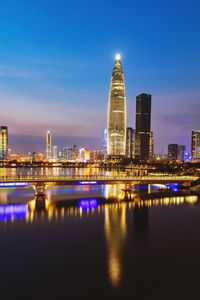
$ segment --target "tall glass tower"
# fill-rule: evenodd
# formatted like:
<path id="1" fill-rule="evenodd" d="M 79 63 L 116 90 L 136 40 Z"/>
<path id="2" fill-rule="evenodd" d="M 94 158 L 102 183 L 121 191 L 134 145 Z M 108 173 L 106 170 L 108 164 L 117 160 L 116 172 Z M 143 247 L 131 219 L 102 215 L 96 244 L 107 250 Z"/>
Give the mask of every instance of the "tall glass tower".
<path id="1" fill-rule="evenodd" d="M 120 55 L 116 55 L 115 62 L 112 74 L 110 89 L 108 105 L 107 131 L 107 152 L 108 156 L 125 156 L 126 144 L 126 101 L 125 90 L 124 77 L 122 68 Z"/>
<path id="2" fill-rule="evenodd" d="M 150 156 L 151 128 L 151 96 L 152 95 L 143 93 L 143 94 L 138 95 L 136 98 L 136 119 L 135 136 L 136 140 L 135 141 L 135 158 L 137 158 L 143 161 L 145 161 L 149 160 Z"/>
<path id="3" fill-rule="evenodd" d="M 8 127 L 6 126 L 0 126 L 0 160 L 3 160 L 7 158 L 8 156 Z"/>
<path id="4" fill-rule="evenodd" d="M 46 157 L 47 159 L 51 159 L 52 157 L 52 136 L 50 131 L 47 131 L 46 134 Z"/>

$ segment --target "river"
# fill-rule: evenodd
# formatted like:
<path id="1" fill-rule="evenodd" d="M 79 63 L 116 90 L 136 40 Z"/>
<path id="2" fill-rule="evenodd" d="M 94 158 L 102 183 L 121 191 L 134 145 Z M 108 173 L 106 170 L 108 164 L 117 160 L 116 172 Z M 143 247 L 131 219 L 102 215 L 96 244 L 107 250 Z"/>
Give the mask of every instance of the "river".
<path id="1" fill-rule="evenodd" d="M 200 215 L 199 196 L 176 192 L 168 195 L 158 193 L 160 186 L 134 186 L 130 197 L 122 190 L 124 185 L 103 185 L 87 186 L 51 186 L 46 189 L 46 198 L 36 198 L 31 187 L 0 189 L 0 235 L 1 239 L 0 258 L 1 273 L 0 278 L 1 299 L 139 299 L 196 299 L 199 292 L 200 242 L 199 234 L 200 222 Z M 83 170 L 57 170 L 58 174 L 71 174 L 75 172 L 83 172 Z M 5 169 L 0 172 L 9 175 L 23 170 Z M 30 172 L 38 172 L 41 176 L 41 170 L 34 169 Z M 53 169 L 44 171 L 51 175 Z"/>

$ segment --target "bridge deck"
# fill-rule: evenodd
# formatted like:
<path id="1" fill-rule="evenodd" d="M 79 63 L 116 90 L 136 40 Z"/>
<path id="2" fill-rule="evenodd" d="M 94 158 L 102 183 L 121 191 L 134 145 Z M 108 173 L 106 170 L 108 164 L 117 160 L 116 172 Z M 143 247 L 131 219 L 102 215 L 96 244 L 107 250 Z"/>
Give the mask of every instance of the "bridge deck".
<path id="1" fill-rule="evenodd" d="M 96 184 L 129 183 L 156 183 L 160 184 L 169 183 L 189 183 L 199 178 L 195 176 L 92 176 L 87 176 L 77 175 L 75 176 L 10 176 L 0 177 L 0 186 L 2 186 L 6 183 L 14 183 L 18 182 L 18 183 L 22 182 L 29 183 L 52 183 L 64 185 L 71 184 Z"/>

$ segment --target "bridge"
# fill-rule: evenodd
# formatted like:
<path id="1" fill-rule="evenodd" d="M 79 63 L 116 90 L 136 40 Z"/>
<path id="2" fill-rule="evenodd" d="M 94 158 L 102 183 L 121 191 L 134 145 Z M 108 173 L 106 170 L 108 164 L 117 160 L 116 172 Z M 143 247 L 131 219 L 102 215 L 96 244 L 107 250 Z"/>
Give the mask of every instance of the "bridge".
<path id="1" fill-rule="evenodd" d="M 195 176 L 185 176 L 171 175 L 148 175 L 144 176 L 118 175 L 77 175 L 73 176 L 69 175 L 65 176 L 44 176 L 46 175 L 40 176 L 4 176 L 0 177 L 0 186 L 4 186 L 4 183 L 45 183 L 52 183 L 57 185 L 61 185 L 86 184 L 90 185 L 97 184 L 104 184 L 127 183 L 132 183 L 153 184 L 176 183 L 190 183 L 199 179 L 199 177 Z"/>
<path id="2" fill-rule="evenodd" d="M 45 183 L 51 183 L 63 185 L 84 184 L 92 185 L 93 184 L 104 184 L 127 183 L 138 183 L 147 184 L 180 183 L 190 183 L 199 179 L 199 177 L 195 176 L 182 176 L 169 174 L 165 175 L 164 174 L 160 175 L 147 175 L 143 176 L 123 175 L 77 175 L 73 176 L 69 175 L 65 176 L 45 176 L 47 175 L 39 176 L 0 176 L 0 186 L 4 186 L 4 183 Z"/>
<path id="3" fill-rule="evenodd" d="M 136 184 L 163 184 L 178 183 L 182 185 L 190 186 L 192 181 L 193 182 L 200 178 L 196 176 L 182 176 L 170 174 L 158 175 L 133 176 L 129 175 L 92 175 L 58 176 L 4 176 L 0 177 L 0 187 L 15 187 L 31 185 L 35 189 L 37 194 L 44 193 L 45 187 L 52 185 L 92 185 L 115 184 L 125 184 L 130 186 Z"/>

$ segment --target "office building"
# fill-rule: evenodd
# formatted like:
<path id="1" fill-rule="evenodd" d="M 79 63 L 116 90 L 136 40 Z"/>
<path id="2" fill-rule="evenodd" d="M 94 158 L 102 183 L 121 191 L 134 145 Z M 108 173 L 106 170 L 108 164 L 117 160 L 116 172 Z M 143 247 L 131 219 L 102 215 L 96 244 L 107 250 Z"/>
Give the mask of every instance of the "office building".
<path id="1" fill-rule="evenodd" d="M 168 147 L 168 158 L 170 161 L 174 161 L 178 160 L 178 151 L 179 147 L 178 144 L 169 144 Z"/>
<path id="2" fill-rule="evenodd" d="M 151 126 L 151 95 L 149 94 L 143 94 L 145 93 L 138 95 L 136 98 L 136 118 L 135 139 L 135 158 L 136 158 L 142 161 L 148 161 L 150 157 L 150 148 Z"/>
<path id="3" fill-rule="evenodd" d="M 90 151 L 88 149 L 82 148 L 80 149 L 79 150 L 79 159 L 81 162 L 85 162 L 89 160 L 90 160 Z"/>
<path id="4" fill-rule="evenodd" d="M 115 62 L 112 74 L 110 89 L 108 105 L 107 128 L 107 153 L 109 157 L 116 157 L 125 156 L 126 144 L 126 100 L 125 91 L 124 76 L 122 68 L 121 59 L 119 55 L 116 55 Z"/>
<path id="5" fill-rule="evenodd" d="M 150 136 L 150 140 L 149 153 L 149 157 L 151 161 L 154 157 L 154 136 L 152 131 L 151 130 Z"/>
<path id="6" fill-rule="evenodd" d="M 73 145 L 72 150 L 72 160 L 75 161 L 78 159 L 79 154 L 79 150 L 77 145 Z"/>
<path id="7" fill-rule="evenodd" d="M 186 146 L 184 145 L 179 145 L 178 148 L 178 159 L 181 163 L 182 162 L 185 160 L 185 156 Z"/>
<path id="8" fill-rule="evenodd" d="M 62 149 L 61 150 L 61 157 L 63 160 L 70 161 L 72 160 L 72 147 L 67 147 Z"/>
<path id="9" fill-rule="evenodd" d="M 129 127 L 128 126 L 126 133 L 126 157 L 132 159 L 134 158 L 134 154 L 135 140 L 135 132 L 133 128 Z"/>
<path id="10" fill-rule="evenodd" d="M 58 159 L 59 154 L 58 147 L 59 146 L 54 145 L 52 149 L 52 157 L 54 161 L 57 161 Z"/>
<path id="11" fill-rule="evenodd" d="M 103 142 L 104 156 L 108 155 L 107 154 L 107 129 L 108 128 L 104 129 L 104 137 Z"/>
<path id="12" fill-rule="evenodd" d="M 200 161 L 200 130 L 192 130 L 192 136 L 191 147 L 192 161 Z"/>
<path id="13" fill-rule="evenodd" d="M 6 126 L 0 126 L 0 160 L 4 160 L 7 159 L 8 155 L 8 127 Z"/>
<path id="14" fill-rule="evenodd" d="M 52 157 L 52 136 L 50 131 L 47 131 L 46 134 L 46 159 L 51 159 Z"/>

